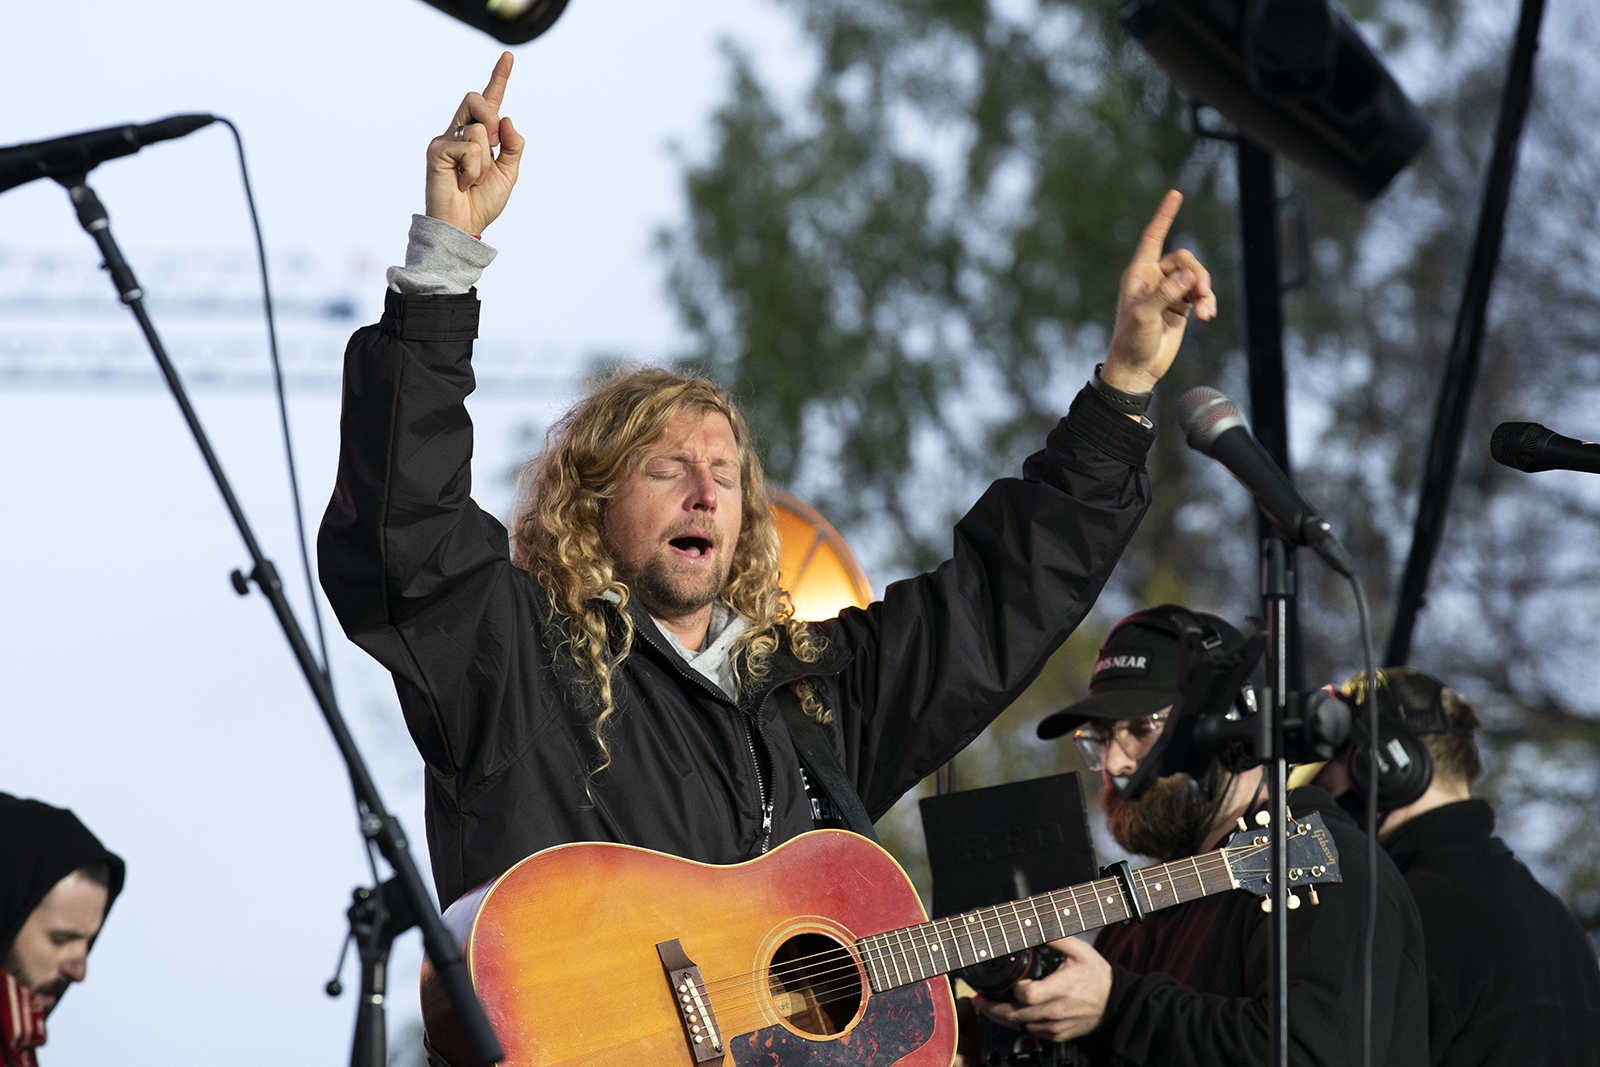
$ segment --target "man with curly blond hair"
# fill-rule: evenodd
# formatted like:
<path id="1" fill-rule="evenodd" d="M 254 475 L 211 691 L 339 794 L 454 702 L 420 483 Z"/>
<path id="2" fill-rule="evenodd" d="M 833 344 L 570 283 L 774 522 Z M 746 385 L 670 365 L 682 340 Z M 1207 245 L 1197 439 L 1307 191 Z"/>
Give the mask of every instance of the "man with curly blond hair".
<path id="1" fill-rule="evenodd" d="M 346 355 L 339 479 L 318 540 L 323 585 L 348 635 L 392 671 L 409 728 L 427 764 L 428 837 L 442 905 L 545 847 L 586 839 L 639 845 L 708 863 L 739 863 L 856 808 L 872 819 L 966 744 L 1019 695 L 1092 605 L 1148 504 L 1149 391 L 1173 360 L 1191 311 L 1209 319 L 1217 309 L 1207 273 L 1188 251 L 1161 252 L 1181 197 L 1168 193 L 1122 278 L 1116 326 L 1105 362 L 1019 478 L 998 480 L 955 529 L 952 557 L 932 572 L 889 586 L 881 601 L 817 625 L 797 621 L 777 578 L 777 546 L 755 447 L 740 412 L 716 384 L 651 368 L 605 380 L 556 426 L 527 476 L 510 532 L 470 500 L 471 425 L 465 410 L 479 307 L 472 286 L 496 253 L 477 239 L 507 204 L 525 142 L 499 110 L 512 60 L 503 55 L 483 94 L 470 93 L 427 153 L 426 215 L 414 217 L 405 267 L 392 269 L 382 322 L 357 332 Z M 849 798 L 821 789 L 815 749 L 795 740 L 815 728 Z"/>

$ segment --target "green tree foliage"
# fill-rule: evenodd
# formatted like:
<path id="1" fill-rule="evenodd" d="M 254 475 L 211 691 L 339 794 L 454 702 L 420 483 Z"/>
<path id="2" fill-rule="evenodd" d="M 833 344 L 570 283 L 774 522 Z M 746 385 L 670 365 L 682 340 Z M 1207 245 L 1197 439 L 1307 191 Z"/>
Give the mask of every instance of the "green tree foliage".
<path id="1" fill-rule="evenodd" d="M 1039 743 L 1030 733 L 1039 716 L 1080 694 L 1087 664 L 1110 619 L 1140 605 L 1173 600 L 1238 618 L 1258 611 L 1253 511 L 1242 490 L 1174 433 L 1176 397 L 1201 382 L 1243 399 L 1247 391 L 1234 304 L 1235 191 L 1231 145 L 1195 137 L 1188 101 L 1120 27 L 1104 0 L 786 0 L 816 53 L 815 78 L 797 101 L 767 91 L 747 56 L 729 46 L 730 94 L 713 118 L 711 153 L 686 167 L 687 221 L 660 236 L 672 293 L 693 343 L 683 360 L 734 387 L 762 440 L 771 475 L 819 505 L 884 575 L 920 570 L 946 554 L 949 525 L 988 479 L 1017 470 L 1104 353 L 1121 267 L 1165 187 L 1187 195 L 1173 239 L 1207 263 L 1224 301 L 1216 322 L 1196 325 L 1152 412 L 1162 430 L 1149 461 L 1156 501 L 1094 615 L 1021 701 L 956 762 L 961 785 L 974 786 L 1076 767 L 1066 746 Z M 1479 699 L 1488 717 L 1492 792 L 1510 806 L 1518 843 L 1594 922 L 1600 907 L 1600 847 L 1548 819 L 1600 801 L 1600 704 L 1585 687 L 1595 643 L 1580 607 L 1600 586 L 1593 562 L 1600 509 L 1576 480 L 1536 480 L 1489 464 L 1483 444 L 1496 421 L 1527 416 L 1550 422 L 1600 382 L 1594 277 L 1597 85 L 1578 61 L 1597 34 L 1592 14 L 1555 11 L 1547 28 L 1536 108 L 1528 131 L 1478 391 L 1443 551 L 1413 659 Z M 1310 211 L 1309 283 L 1286 300 L 1295 475 L 1345 532 L 1374 602 L 1380 652 L 1409 535 L 1432 409 L 1470 249 L 1511 27 L 1458 0 L 1347 4 L 1386 53 L 1427 74 L 1419 91 L 1435 123 L 1435 142 L 1380 201 L 1365 207 L 1312 174 L 1289 173 Z M 1307 559 L 1301 598 L 1310 678 L 1334 680 L 1360 666 L 1351 597 Z M 906 808 L 889 820 L 901 853 L 916 867 L 917 824 Z"/>

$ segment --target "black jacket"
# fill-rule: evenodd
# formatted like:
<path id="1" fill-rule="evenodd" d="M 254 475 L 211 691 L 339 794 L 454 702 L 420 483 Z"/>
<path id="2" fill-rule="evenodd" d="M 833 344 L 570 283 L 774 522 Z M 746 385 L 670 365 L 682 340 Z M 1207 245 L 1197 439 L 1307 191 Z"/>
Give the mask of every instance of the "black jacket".
<path id="1" fill-rule="evenodd" d="M 955 529 L 953 557 L 932 573 L 894 584 L 868 609 L 847 611 L 827 625 L 829 653 L 811 666 L 780 652 L 763 687 L 741 709 L 685 664 L 643 614 L 635 614 L 635 644 L 613 684 L 620 713 L 608 738 L 613 760 L 585 795 L 585 775 L 600 762 L 584 703 L 575 696 L 575 664 L 551 632 L 549 598 L 533 578 L 509 563 L 507 530 L 470 500 L 471 425 L 463 403 L 474 386 L 470 359 L 479 306 L 475 296 L 410 298 L 391 292 L 380 324 L 356 332 L 346 353 L 339 477 L 318 538 L 322 584 L 348 636 L 391 670 L 410 730 L 427 765 L 428 835 L 437 887 L 444 905 L 533 852 L 568 841 L 593 840 L 635 844 L 709 863 L 739 862 L 815 826 L 793 748 L 771 692 L 806 676 L 835 714 L 830 738 L 872 818 L 965 745 L 1019 694 L 1092 605 L 1148 503 L 1148 480 L 1141 465 L 1153 435 L 1087 388 L 1018 478 L 997 481 Z M 752 749 L 762 752 L 770 772 L 762 781 Z"/>
<path id="2" fill-rule="evenodd" d="M 1102 1027 L 1078 1044 L 1090 1063 L 1190 1067 L 1243 1067 L 1268 1061 L 1267 995 L 1270 929 L 1258 897 L 1232 890 L 1150 914 L 1142 924 L 1117 925 L 1104 930 L 1096 944 L 1113 966 L 1112 986 Z M 1306 903 L 1289 913 L 1290 1063 L 1353 1067 L 1360 1065 L 1361 1011 L 1360 948 L 1364 932 L 1368 882 L 1365 835 L 1331 797 L 1320 789 L 1302 788 L 1290 794 L 1292 812 L 1321 811 L 1339 852 L 1342 882 L 1317 887 L 1320 905 Z M 1416 909 L 1397 870 L 1380 850 L 1378 921 L 1373 962 L 1374 1066 L 1419 1067 L 1425 1062 L 1427 1001 L 1422 932 Z"/>
<path id="3" fill-rule="evenodd" d="M 1600 972 L 1593 947 L 1561 902 L 1540 885 L 1494 833 L 1494 812 L 1485 801 L 1467 800 L 1434 809 L 1404 823 L 1384 843 L 1415 897 L 1425 932 L 1430 1004 L 1430 1064 L 1458 1067 L 1539 1065 L 1543 1067 L 1593 1067 L 1600 1062 Z"/>

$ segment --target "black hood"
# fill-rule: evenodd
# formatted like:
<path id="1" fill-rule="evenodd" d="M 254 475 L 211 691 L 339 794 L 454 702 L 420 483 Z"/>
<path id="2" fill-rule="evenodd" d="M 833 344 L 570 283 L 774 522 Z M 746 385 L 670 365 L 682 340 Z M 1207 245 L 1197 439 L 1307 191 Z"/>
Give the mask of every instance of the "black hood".
<path id="1" fill-rule="evenodd" d="M 59 881 L 76 870 L 104 862 L 110 871 L 106 915 L 124 885 L 125 861 L 105 848 L 71 811 L 0 792 L 0 956 L 8 954 L 15 939 L 31 913 Z"/>

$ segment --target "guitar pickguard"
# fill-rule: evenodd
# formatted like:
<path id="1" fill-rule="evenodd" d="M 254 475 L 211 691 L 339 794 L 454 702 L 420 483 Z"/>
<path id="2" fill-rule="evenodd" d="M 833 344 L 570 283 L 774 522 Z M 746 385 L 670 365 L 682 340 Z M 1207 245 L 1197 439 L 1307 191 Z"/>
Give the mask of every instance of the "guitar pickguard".
<path id="1" fill-rule="evenodd" d="M 933 1035 L 936 1023 L 933 998 L 926 981 L 871 996 L 857 1025 L 848 1034 L 833 1040 L 807 1040 L 783 1026 L 771 1026 L 728 1041 L 728 1050 L 736 1067 L 889 1067 L 925 1045 Z"/>

